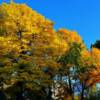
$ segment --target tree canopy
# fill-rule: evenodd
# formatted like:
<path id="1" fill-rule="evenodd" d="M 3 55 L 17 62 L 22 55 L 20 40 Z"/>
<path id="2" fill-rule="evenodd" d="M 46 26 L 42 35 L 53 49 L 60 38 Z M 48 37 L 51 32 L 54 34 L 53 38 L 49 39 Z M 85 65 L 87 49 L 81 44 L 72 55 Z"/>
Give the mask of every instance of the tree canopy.
<path id="1" fill-rule="evenodd" d="M 65 29 L 60 28 L 56 31 L 53 27 L 53 22 L 45 18 L 45 17 L 33 10 L 31 8 L 24 4 L 17 4 L 13 2 L 9 4 L 3 2 L 0 6 L 0 81 L 0 86 L 1 90 L 8 91 L 7 89 L 11 90 L 8 94 L 10 93 L 11 97 L 13 97 L 12 94 L 18 92 L 22 87 L 22 90 L 28 88 L 35 91 L 43 91 L 40 93 L 44 93 L 43 88 L 46 88 L 51 86 L 53 82 L 53 78 L 57 75 L 66 76 L 69 78 L 69 84 L 70 93 L 68 94 L 72 95 L 73 93 L 72 87 L 71 80 L 80 80 L 80 83 L 85 84 L 83 85 L 89 86 L 94 84 L 98 82 L 100 82 L 100 49 L 94 47 L 96 46 L 94 45 L 91 50 L 88 50 L 85 45 L 81 37 L 76 31 L 72 31 Z M 70 70 L 75 67 L 75 71 L 74 75 L 73 75 Z M 14 88 L 18 86 L 17 90 Z M 10 92 L 13 91 L 15 92 Z"/>

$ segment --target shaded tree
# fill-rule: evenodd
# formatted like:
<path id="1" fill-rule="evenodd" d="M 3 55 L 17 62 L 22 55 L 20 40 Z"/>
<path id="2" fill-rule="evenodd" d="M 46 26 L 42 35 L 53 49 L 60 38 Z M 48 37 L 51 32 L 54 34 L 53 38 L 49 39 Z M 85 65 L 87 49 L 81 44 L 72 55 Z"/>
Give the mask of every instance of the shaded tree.
<path id="1" fill-rule="evenodd" d="M 100 49 L 100 40 L 98 40 L 93 44 L 90 46 L 93 47 Z"/>

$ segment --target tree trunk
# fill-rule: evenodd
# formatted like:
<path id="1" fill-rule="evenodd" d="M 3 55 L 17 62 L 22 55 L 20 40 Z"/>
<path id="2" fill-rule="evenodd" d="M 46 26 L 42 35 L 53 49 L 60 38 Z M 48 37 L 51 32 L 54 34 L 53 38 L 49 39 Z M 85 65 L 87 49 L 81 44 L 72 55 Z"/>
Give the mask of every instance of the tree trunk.
<path id="1" fill-rule="evenodd" d="M 69 75 L 68 81 L 69 81 L 69 93 L 70 93 L 70 97 L 73 98 L 71 100 L 74 100 L 74 94 L 73 94 L 73 90 L 72 90 L 72 83 L 71 83 L 71 80 Z M 70 99 L 69 100 L 70 100 Z"/>
<path id="2" fill-rule="evenodd" d="M 85 86 L 86 85 L 82 84 L 82 89 L 81 96 L 80 100 L 83 100 L 84 98 L 84 94 Z"/>

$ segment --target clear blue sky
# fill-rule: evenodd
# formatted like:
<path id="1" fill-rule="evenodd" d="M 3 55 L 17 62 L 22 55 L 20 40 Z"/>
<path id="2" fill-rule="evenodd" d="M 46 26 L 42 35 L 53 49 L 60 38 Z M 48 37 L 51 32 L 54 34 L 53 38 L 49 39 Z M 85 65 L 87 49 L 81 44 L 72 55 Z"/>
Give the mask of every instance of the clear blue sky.
<path id="1" fill-rule="evenodd" d="M 25 3 L 29 6 L 33 8 L 35 10 L 43 15 L 47 18 L 55 22 L 54 28 L 57 29 L 63 27 L 61 28 L 66 28 L 68 29 L 77 31 L 82 37 L 84 41 L 88 48 L 90 47 L 90 44 L 95 42 L 95 40 L 100 39 L 100 0 L 14 0 L 15 2 L 20 3 Z M 0 0 L 0 4 L 1 2 L 3 0 Z M 5 0 L 3 1 L 7 1 L 9 0 Z"/>

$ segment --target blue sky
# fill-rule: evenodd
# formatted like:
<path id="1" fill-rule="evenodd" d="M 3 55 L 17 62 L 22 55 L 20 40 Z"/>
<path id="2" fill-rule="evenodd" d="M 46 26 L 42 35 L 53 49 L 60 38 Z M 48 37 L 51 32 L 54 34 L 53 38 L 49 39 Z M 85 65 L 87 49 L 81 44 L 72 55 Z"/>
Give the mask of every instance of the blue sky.
<path id="1" fill-rule="evenodd" d="M 78 32 L 82 37 L 84 41 L 88 48 L 90 47 L 91 43 L 93 43 L 98 39 L 100 39 L 100 0 L 14 0 L 15 2 L 20 3 L 25 3 L 32 8 L 38 12 L 43 15 L 47 18 L 55 22 L 54 28 L 57 29 L 63 27 L 61 28 L 66 28 L 70 30 L 74 30 Z M 9 2 L 8 1 L 10 0 L 3 0 Z M 2 1 L 2 0 L 0 0 L 0 4 Z"/>

